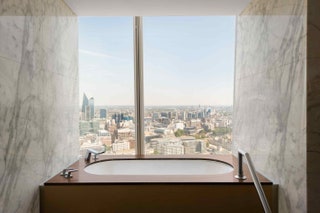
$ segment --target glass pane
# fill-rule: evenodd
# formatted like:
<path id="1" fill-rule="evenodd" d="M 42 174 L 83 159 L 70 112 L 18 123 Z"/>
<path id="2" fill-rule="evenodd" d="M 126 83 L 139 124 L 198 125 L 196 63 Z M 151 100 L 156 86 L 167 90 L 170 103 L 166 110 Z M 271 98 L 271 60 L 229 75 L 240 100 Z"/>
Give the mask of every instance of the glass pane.
<path id="1" fill-rule="evenodd" d="M 230 154 L 232 139 L 232 118 L 235 38 L 235 17 L 218 17 L 144 17 L 144 44 L 145 124 L 145 146 L 147 154 L 177 155 L 186 154 Z"/>
<path id="2" fill-rule="evenodd" d="M 80 124 L 79 122 L 80 133 L 81 155 L 83 156 L 87 148 L 101 149 L 103 144 L 107 146 L 107 155 L 130 154 L 135 154 L 135 134 L 134 111 L 134 79 L 133 56 L 133 21 L 132 17 L 80 17 L 79 20 L 79 79 L 80 95 Z"/>

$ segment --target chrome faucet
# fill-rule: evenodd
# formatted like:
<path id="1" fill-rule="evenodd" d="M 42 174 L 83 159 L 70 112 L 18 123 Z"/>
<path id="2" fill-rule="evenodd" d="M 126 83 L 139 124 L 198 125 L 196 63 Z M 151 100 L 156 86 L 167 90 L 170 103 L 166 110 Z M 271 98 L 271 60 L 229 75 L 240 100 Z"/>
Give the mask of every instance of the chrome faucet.
<path id="1" fill-rule="evenodd" d="M 243 173 L 243 157 L 245 157 L 247 161 L 248 168 L 254 183 L 254 185 L 256 189 L 263 207 L 265 213 L 270 213 L 272 212 L 267 199 L 265 195 L 264 191 L 259 180 L 258 176 L 250 156 L 248 152 L 242 151 L 244 150 L 239 149 L 238 152 L 238 175 L 237 175 L 234 177 L 240 180 L 244 180 L 247 178 Z"/>
<path id="2" fill-rule="evenodd" d="M 243 156 L 246 156 L 247 153 L 244 151 L 240 149 L 238 151 L 238 175 L 237 175 L 234 177 L 240 180 L 244 180 L 248 178 L 245 175 L 244 177 L 243 170 Z"/>
<path id="3" fill-rule="evenodd" d="M 72 178 L 73 177 L 71 173 L 74 172 L 78 171 L 78 169 L 68 168 L 67 169 L 63 169 L 63 170 L 60 174 L 60 175 L 65 177 L 66 178 Z"/>
<path id="4" fill-rule="evenodd" d="M 94 156 L 94 160 L 96 160 L 98 155 L 102 154 L 106 152 L 106 146 L 107 145 L 103 144 L 103 150 L 97 151 L 99 150 L 91 149 L 87 149 L 87 151 L 84 159 L 86 160 L 84 161 L 90 161 L 91 154 L 95 155 Z"/>

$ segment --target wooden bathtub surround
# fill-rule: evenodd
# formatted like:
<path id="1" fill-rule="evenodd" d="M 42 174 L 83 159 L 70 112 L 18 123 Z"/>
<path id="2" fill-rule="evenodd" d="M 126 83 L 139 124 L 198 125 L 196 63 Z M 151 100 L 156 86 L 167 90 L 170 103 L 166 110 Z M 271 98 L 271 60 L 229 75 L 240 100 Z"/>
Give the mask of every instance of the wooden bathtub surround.
<path id="1" fill-rule="evenodd" d="M 198 176 L 194 175 L 182 176 L 176 176 L 172 175 L 168 176 L 153 176 L 143 175 L 145 176 L 119 175 L 120 176 L 115 175 L 105 176 L 95 175 L 84 172 L 84 168 L 88 165 L 99 162 L 107 160 L 128 159 L 136 159 L 138 157 L 130 155 L 132 156 L 99 156 L 99 159 L 88 162 L 81 159 L 70 166 L 69 168 L 78 169 L 78 172 L 73 173 L 73 178 L 67 179 L 63 177 L 58 174 L 46 182 L 44 185 L 77 184 L 100 183 L 117 183 L 124 182 L 128 183 L 133 182 L 177 182 L 202 182 L 237 183 L 253 183 L 248 169 L 245 163 L 244 166 L 244 174 L 246 174 L 247 178 L 246 180 L 240 181 L 234 177 L 238 171 L 238 163 L 237 159 L 233 156 L 229 155 L 223 156 L 211 156 L 213 155 L 203 156 L 196 155 L 188 156 L 147 156 L 139 157 L 138 159 L 206 159 L 224 162 L 234 167 L 234 171 L 230 173 L 218 175 L 204 175 Z M 273 184 L 268 179 L 261 175 L 258 175 L 259 179 L 262 183 L 268 183 Z"/>
<path id="2" fill-rule="evenodd" d="M 145 156 L 140 159 L 170 159 L 179 158 L 190 159 L 195 158 L 208 159 L 226 162 L 234 167 L 234 171 L 225 174 L 215 175 L 185 175 L 187 176 L 175 175 L 166 176 L 138 175 L 95 175 L 89 174 L 83 171 L 84 167 L 95 162 L 86 163 L 82 158 L 69 167 L 79 170 L 73 174 L 73 178 L 67 179 L 58 174 L 46 182 L 40 188 L 40 200 L 41 212 L 45 213 L 82 212 L 154 212 L 172 212 L 176 213 L 181 212 L 263 212 L 262 206 L 246 165 L 244 163 L 244 174 L 248 177 L 246 180 L 240 181 L 234 177 L 237 173 L 237 159 L 232 156 L 160 156 Z M 277 186 L 261 175 L 258 175 L 273 212 L 277 212 Z M 96 162 L 107 160 L 122 159 L 136 159 L 136 156 L 100 156 Z"/>

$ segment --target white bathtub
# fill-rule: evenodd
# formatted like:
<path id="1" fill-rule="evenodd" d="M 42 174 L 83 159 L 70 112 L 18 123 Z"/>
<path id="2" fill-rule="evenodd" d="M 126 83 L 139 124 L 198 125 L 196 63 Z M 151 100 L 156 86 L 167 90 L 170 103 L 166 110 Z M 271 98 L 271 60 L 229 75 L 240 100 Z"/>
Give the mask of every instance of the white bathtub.
<path id="1" fill-rule="evenodd" d="M 233 167 L 229 164 L 217 161 L 212 160 L 198 159 L 160 159 L 132 159 L 128 160 L 111 160 L 103 161 L 89 165 L 84 169 L 85 172 L 96 175 L 215 175 L 228 173 L 233 171 Z"/>

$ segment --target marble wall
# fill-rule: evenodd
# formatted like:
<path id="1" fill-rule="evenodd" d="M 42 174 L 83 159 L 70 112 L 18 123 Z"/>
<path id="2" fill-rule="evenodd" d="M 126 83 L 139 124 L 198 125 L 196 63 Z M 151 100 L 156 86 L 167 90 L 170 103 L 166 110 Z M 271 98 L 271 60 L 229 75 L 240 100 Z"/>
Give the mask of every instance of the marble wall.
<path id="1" fill-rule="evenodd" d="M 79 150 L 78 137 L 78 67 L 77 18 L 62 0 L 0 0 L 0 7 L 0 151 L 0 212 L 39 212 L 39 185 L 77 159 Z"/>
<path id="2" fill-rule="evenodd" d="M 320 0 L 308 0 L 308 11 L 307 40 L 307 182 L 308 212 L 319 212 L 320 206 L 319 198 L 320 194 L 320 145 L 320 12 Z"/>
<path id="3" fill-rule="evenodd" d="M 234 137 L 233 154 L 240 148 L 250 153 L 258 170 L 279 185 L 279 213 L 307 212 L 306 167 L 306 89 L 306 47 L 307 21 L 306 17 L 307 5 L 305 0 L 253 0 L 237 19 L 235 84 L 234 113 L 234 126 L 233 133 Z"/>

